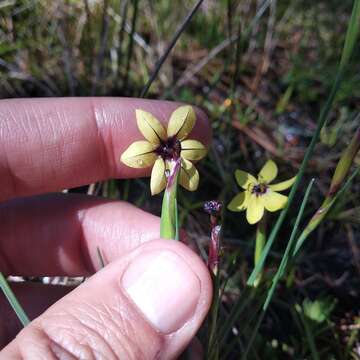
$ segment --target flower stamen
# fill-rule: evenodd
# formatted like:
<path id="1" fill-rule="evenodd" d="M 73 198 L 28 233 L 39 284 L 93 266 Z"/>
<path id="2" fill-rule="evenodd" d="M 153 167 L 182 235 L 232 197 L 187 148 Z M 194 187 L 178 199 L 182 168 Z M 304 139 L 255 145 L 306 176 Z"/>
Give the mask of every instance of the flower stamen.
<path id="1" fill-rule="evenodd" d="M 251 191 L 251 193 L 256 194 L 254 195 L 259 196 L 265 194 L 267 191 L 268 187 L 267 185 L 263 183 L 259 183 L 259 184 L 254 185 Z"/>
<path id="2" fill-rule="evenodd" d="M 181 143 L 174 135 L 173 137 L 169 137 L 166 141 L 161 141 L 159 146 L 155 149 L 155 153 L 159 156 L 163 158 L 163 160 L 176 160 L 180 158 L 181 148 Z"/>

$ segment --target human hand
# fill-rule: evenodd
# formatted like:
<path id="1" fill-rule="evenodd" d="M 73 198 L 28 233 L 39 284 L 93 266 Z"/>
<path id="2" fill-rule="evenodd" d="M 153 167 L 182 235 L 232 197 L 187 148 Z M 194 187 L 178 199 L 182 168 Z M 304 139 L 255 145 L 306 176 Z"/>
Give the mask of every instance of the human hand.
<path id="1" fill-rule="evenodd" d="M 135 109 L 140 108 L 152 112 L 160 121 L 166 121 L 171 113 L 178 105 L 170 102 L 111 98 L 60 98 L 56 99 L 24 99 L 0 101 L 0 201 L 0 269 L 5 275 L 36 276 L 88 276 L 99 270 L 100 264 L 97 252 L 98 246 L 109 264 L 74 290 L 59 286 L 30 283 L 16 283 L 13 288 L 18 298 L 33 321 L 14 338 L 21 326 L 4 297 L 0 296 L 0 346 L 8 344 L 0 353 L 0 359 L 78 359 L 163 359 L 176 358 L 190 342 L 201 324 L 210 306 L 212 291 L 210 278 L 205 265 L 198 256 L 180 242 L 159 239 L 159 219 L 127 203 L 77 194 L 40 194 L 111 178 L 129 178 L 148 175 L 149 170 L 128 168 L 119 161 L 120 155 L 133 141 L 142 138 L 136 127 Z M 194 137 L 205 143 L 209 143 L 210 131 L 204 114 L 197 111 L 198 120 L 193 133 Z"/>

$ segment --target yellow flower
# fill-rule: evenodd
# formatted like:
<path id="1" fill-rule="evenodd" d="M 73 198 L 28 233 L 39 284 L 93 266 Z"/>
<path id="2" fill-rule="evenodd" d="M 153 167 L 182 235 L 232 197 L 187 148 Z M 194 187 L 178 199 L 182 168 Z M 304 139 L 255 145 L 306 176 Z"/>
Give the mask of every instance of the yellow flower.
<path id="1" fill-rule="evenodd" d="M 129 167 L 140 168 L 152 167 L 150 186 L 153 195 L 161 192 L 166 186 L 166 172 L 169 168 L 169 162 L 177 159 L 181 156 L 181 168 L 179 176 L 179 183 L 185 188 L 191 191 L 196 191 L 199 181 L 199 173 L 191 161 L 195 161 L 199 160 L 205 156 L 207 151 L 204 145 L 200 142 L 196 140 L 186 139 L 195 125 L 196 117 L 194 110 L 191 106 L 181 106 L 172 113 L 166 131 L 163 126 L 151 113 L 138 109 L 136 111 L 137 124 L 140 131 L 146 140 L 138 141 L 131 144 L 121 156 L 121 161 Z"/>
<path id="2" fill-rule="evenodd" d="M 236 170 L 235 175 L 238 185 L 245 190 L 234 197 L 228 206 L 228 209 L 232 211 L 241 211 L 246 210 L 246 216 L 247 220 L 250 224 L 254 224 L 261 220 L 265 209 L 271 212 L 274 212 L 285 207 L 288 197 L 276 192 L 279 191 L 286 190 L 292 186 L 296 178 L 296 176 L 286 181 L 275 184 L 269 184 L 277 177 L 278 169 L 274 161 L 268 160 L 259 173 L 257 179 L 249 173 L 240 170 Z"/>

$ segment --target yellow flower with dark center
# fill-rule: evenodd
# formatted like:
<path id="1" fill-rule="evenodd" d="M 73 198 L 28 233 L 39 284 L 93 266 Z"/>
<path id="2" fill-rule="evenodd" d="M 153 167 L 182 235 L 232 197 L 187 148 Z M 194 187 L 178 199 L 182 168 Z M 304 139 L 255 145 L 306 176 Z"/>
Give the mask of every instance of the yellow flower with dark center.
<path id="1" fill-rule="evenodd" d="M 291 187 L 295 181 L 296 177 L 290 179 L 276 184 L 270 184 L 276 177 L 278 173 L 278 168 L 274 161 L 268 160 L 259 173 L 257 178 L 250 174 L 241 170 L 236 170 L 235 175 L 238 185 L 245 190 L 244 191 L 235 196 L 229 204 L 228 209 L 232 211 L 242 211 L 246 210 L 246 216 L 247 220 L 250 224 L 254 224 L 260 221 L 263 216 L 265 209 L 271 212 L 277 211 L 285 207 L 288 197 L 277 192 L 285 190 Z"/>
<path id="2" fill-rule="evenodd" d="M 206 154 L 207 150 L 203 144 L 196 140 L 186 139 L 192 130 L 196 122 L 196 114 L 191 106 L 181 106 L 174 111 L 170 117 L 167 129 L 150 113 L 139 109 L 136 110 L 136 116 L 138 128 L 146 140 L 138 141 L 131 144 L 121 156 L 121 161 L 129 167 L 140 168 L 152 167 L 150 186 L 153 195 L 161 192 L 166 186 L 166 172 L 169 168 L 170 162 L 181 158 L 181 168 L 179 176 L 179 183 L 185 188 L 190 191 L 195 191 L 199 183 L 199 174 L 192 162 L 202 159 Z"/>

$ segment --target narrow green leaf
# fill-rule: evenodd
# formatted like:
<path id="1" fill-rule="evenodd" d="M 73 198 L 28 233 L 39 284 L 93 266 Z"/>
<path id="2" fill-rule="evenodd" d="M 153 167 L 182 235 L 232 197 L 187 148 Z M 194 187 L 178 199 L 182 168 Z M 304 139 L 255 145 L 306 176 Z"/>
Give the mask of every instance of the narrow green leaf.
<path id="1" fill-rule="evenodd" d="M 220 348 L 225 340 L 227 335 L 231 330 L 240 315 L 248 306 L 253 300 L 257 298 L 256 295 L 258 293 L 256 288 L 246 287 L 243 291 L 238 301 L 232 308 L 224 323 L 220 328 L 218 334 L 218 343 Z"/>
<path id="2" fill-rule="evenodd" d="M 264 312 L 266 310 L 272 298 L 274 292 L 278 283 L 284 272 L 288 263 L 289 258 L 291 255 L 291 251 L 293 247 L 298 228 L 304 212 L 314 181 L 314 179 L 312 179 L 307 187 L 305 195 L 302 202 L 289 240 L 283 256 L 279 267 L 276 273 L 273 278 L 271 287 L 268 292 L 263 308 Z"/>
<path id="3" fill-rule="evenodd" d="M 306 227 L 297 240 L 293 253 L 294 257 L 298 252 L 309 235 L 319 224 L 326 216 L 332 207 L 339 198 L 347 191 L 351 184 L 353 179 L 358 175 L 360 171 L 360 167 L 359 167 L 354 170 L 354 172 L 349 177 L 344 185 L 337 193 L 333 198 L 332 200 L 328 202 L 324 208 L 322 210 L 322 215 L 320 219 L 320 221 L 315 222 L 310 226 L 309 226 L 311 223 Z"/>
<path id="4" fill-rule="evenodd" d="M 0 271 L 0 287 L 17 316 L 24 327 L 30 323 L 30 321 L 24 310 L 18 301 L 16 297 L 3 274 Z"/>
<path id="5" fill-rule="evenodd" d="M 344 46 L 340 63 L 340 68 L 343 69 L 348 64 L 358 37 L 360 28 L 360 0 L 355 0 L 354 3 L 352 12 L 350 20 L 348 27 Z"/>
<path id="6" fill-rule="evenodd" d="M 126 65 L 124 74 L 123 85 L 123 90 L 127 90 L 128 83 L 130 70 L 131 60 L 132 60 L 134 51 L 133 52 L 134 44 L 134 36 L 136 27 L 136 23 L 138 16 L 139 0 L 134 0 L 132 1 L 133 7 L 133 11 L 131 23 L 131 30 L 129 36 L 129 41 L 127 49 L 126 60 Z"/>
<path id="7" fill-rule="evenodd" d="M 248 340 L 246 348 L 243 354 L 242 355 L 241 360 L 246 360 L 249 352 L 252 346 L 261 323 L 265 315 L 265 311 L 263 310 L 262 310 L 253 329 L 252 333 L 249 340 Z"/>
<path id="8" fill-rule="evenodd" d="M 302 312 L 298 312 L 300 318 L 305 330 L 306 337 L 308 344 L 312 357 L 313 360 L 320 360 L 320 356 L 315 343 L 314 334 L 311 329 L 308 319 L 306 318 Z"/>

